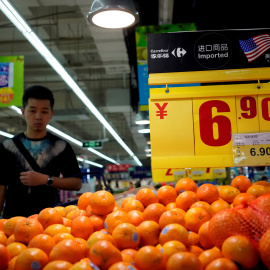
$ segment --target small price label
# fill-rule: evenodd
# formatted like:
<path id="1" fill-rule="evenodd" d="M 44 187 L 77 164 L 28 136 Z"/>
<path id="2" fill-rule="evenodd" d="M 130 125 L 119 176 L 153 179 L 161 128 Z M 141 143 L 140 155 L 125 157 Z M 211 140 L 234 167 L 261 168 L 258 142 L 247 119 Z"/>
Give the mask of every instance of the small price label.
<path id="1" fill-rule="evenodd" d="M 239 166 L 264 166 L 270 164 L 270 133 L 248 133 L 244 134 L 233 134 L 233 155 L 234 165 Z"/>

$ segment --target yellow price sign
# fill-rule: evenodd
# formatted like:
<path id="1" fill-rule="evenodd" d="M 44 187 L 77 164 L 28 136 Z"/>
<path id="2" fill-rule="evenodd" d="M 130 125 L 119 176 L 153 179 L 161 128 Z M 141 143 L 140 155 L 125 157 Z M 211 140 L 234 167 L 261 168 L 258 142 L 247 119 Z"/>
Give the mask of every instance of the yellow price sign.
<path id="1" fill-rule="evenodd" d="M 230 167 L 235 165 L 232 151 L 233 145 L 232 134 L 257 133 L 270 132 L 270 84 L 265 84 L 260 85 L 254 84 L 228 85 L 185 87 L 162 88 L 150 89 L 149 109 L 150 115 L 151 144 L 152 156 L 152 169 L 181 168 Z M 252 158 L 249 165 L 256 165 L 259 163 Z M 203 175 L 200 171 L 198 177 Z M 254 160 L 255 164 L 251 163 Z"/>
<path id="2" fill-rule="evenodd" d="M 270 133 L 247 133 L 245 134 L 233 134 L 233 158 L 235 166 L 253 166 L 270 165 Z"/>

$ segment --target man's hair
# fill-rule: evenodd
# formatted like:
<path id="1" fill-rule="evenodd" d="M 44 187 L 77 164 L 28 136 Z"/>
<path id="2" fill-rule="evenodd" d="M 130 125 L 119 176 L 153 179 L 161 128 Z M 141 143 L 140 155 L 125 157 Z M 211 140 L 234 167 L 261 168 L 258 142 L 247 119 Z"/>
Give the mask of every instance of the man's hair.
<path id="1" fill-rule="evenodd" d="M 54 99 L 53 94 L 50 89 L 47 88 L 39 85 L 34 85 L 25 89 L 23 97 L 23 108 L 25 108 L 26 107 L 28 103 L 28 99 L 31 98 L 42 100 L 48 100 L 50 101 L 51 109 L 53 109 L 54 103 Z"/>

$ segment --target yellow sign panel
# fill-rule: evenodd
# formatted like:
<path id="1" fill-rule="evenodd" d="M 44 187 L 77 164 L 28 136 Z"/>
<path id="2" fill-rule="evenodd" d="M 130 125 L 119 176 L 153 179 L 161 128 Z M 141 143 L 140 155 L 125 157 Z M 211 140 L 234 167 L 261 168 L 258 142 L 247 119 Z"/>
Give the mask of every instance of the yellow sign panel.
<path id="1" fill-rule="evenodd" d="M 232 135 L 240 133 L 263 132 L 270 132 L 270 84 L 263 83 L 260 87 L 256 84 L 223 85 L 188 87 L 160 88 L 150 89 L 149 109 L 150 113 L 150 119 L 152 159 L 152 169 L 187 168 L 228 167 L 234 166 L 233 153 Z"/>

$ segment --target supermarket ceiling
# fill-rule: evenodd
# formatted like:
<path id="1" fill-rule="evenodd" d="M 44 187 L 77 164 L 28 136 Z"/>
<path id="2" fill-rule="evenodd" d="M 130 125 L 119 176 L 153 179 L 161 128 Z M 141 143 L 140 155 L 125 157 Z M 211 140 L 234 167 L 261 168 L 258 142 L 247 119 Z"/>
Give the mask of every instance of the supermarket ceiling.
<path id="1" fill-rule="evenodd" d="M 138 111 L 139 100 L 136 70 L 135 26 L 124 30 L 106 30 L 97 28 L 89 24 L 86 18 L 93 0 L 11 0 L 11 2 L 77 83 L 94 105 L 138 158 L 144 166 L 150 166 L 150 159 L 145 156 L 145 149 L 148 138 L 138 133 L 138 129 L 134 122 L 135 115 Z M 7 18 L 0 10 L 0 56 L 19 55 L 24 55 L 24 87 L 36 84 L 41 84 L 53 90 L 56 99 L 55 114 L 51 125 L 80 141 L 103 140 L 103 148 L 97 151 L 121 163 L 127 163 L 136 164 L 128 153 L 102 125 L 77 97 L 69 87 Z M 134 2 L 140 16 L 138 26 L 195 22 L 198 30 L 239 29 L 258 28 L 270 28 L 269 12 L 270 8 L 270 0 L 246 1 L 240 0 L 236 1 L 190 0 L 183 1 L 177 0 L 135 0 Z M 14 134 L 24 131 L 25 125 L 22 117 L 9 108 L 0 108 L 0 130 Z M 87 159 L 106 166 L 110 162 L 91 152 L 72 144 L 77 155 L 84 155 Z M 0 141 L 6 138 L 0 135 Z"/>

